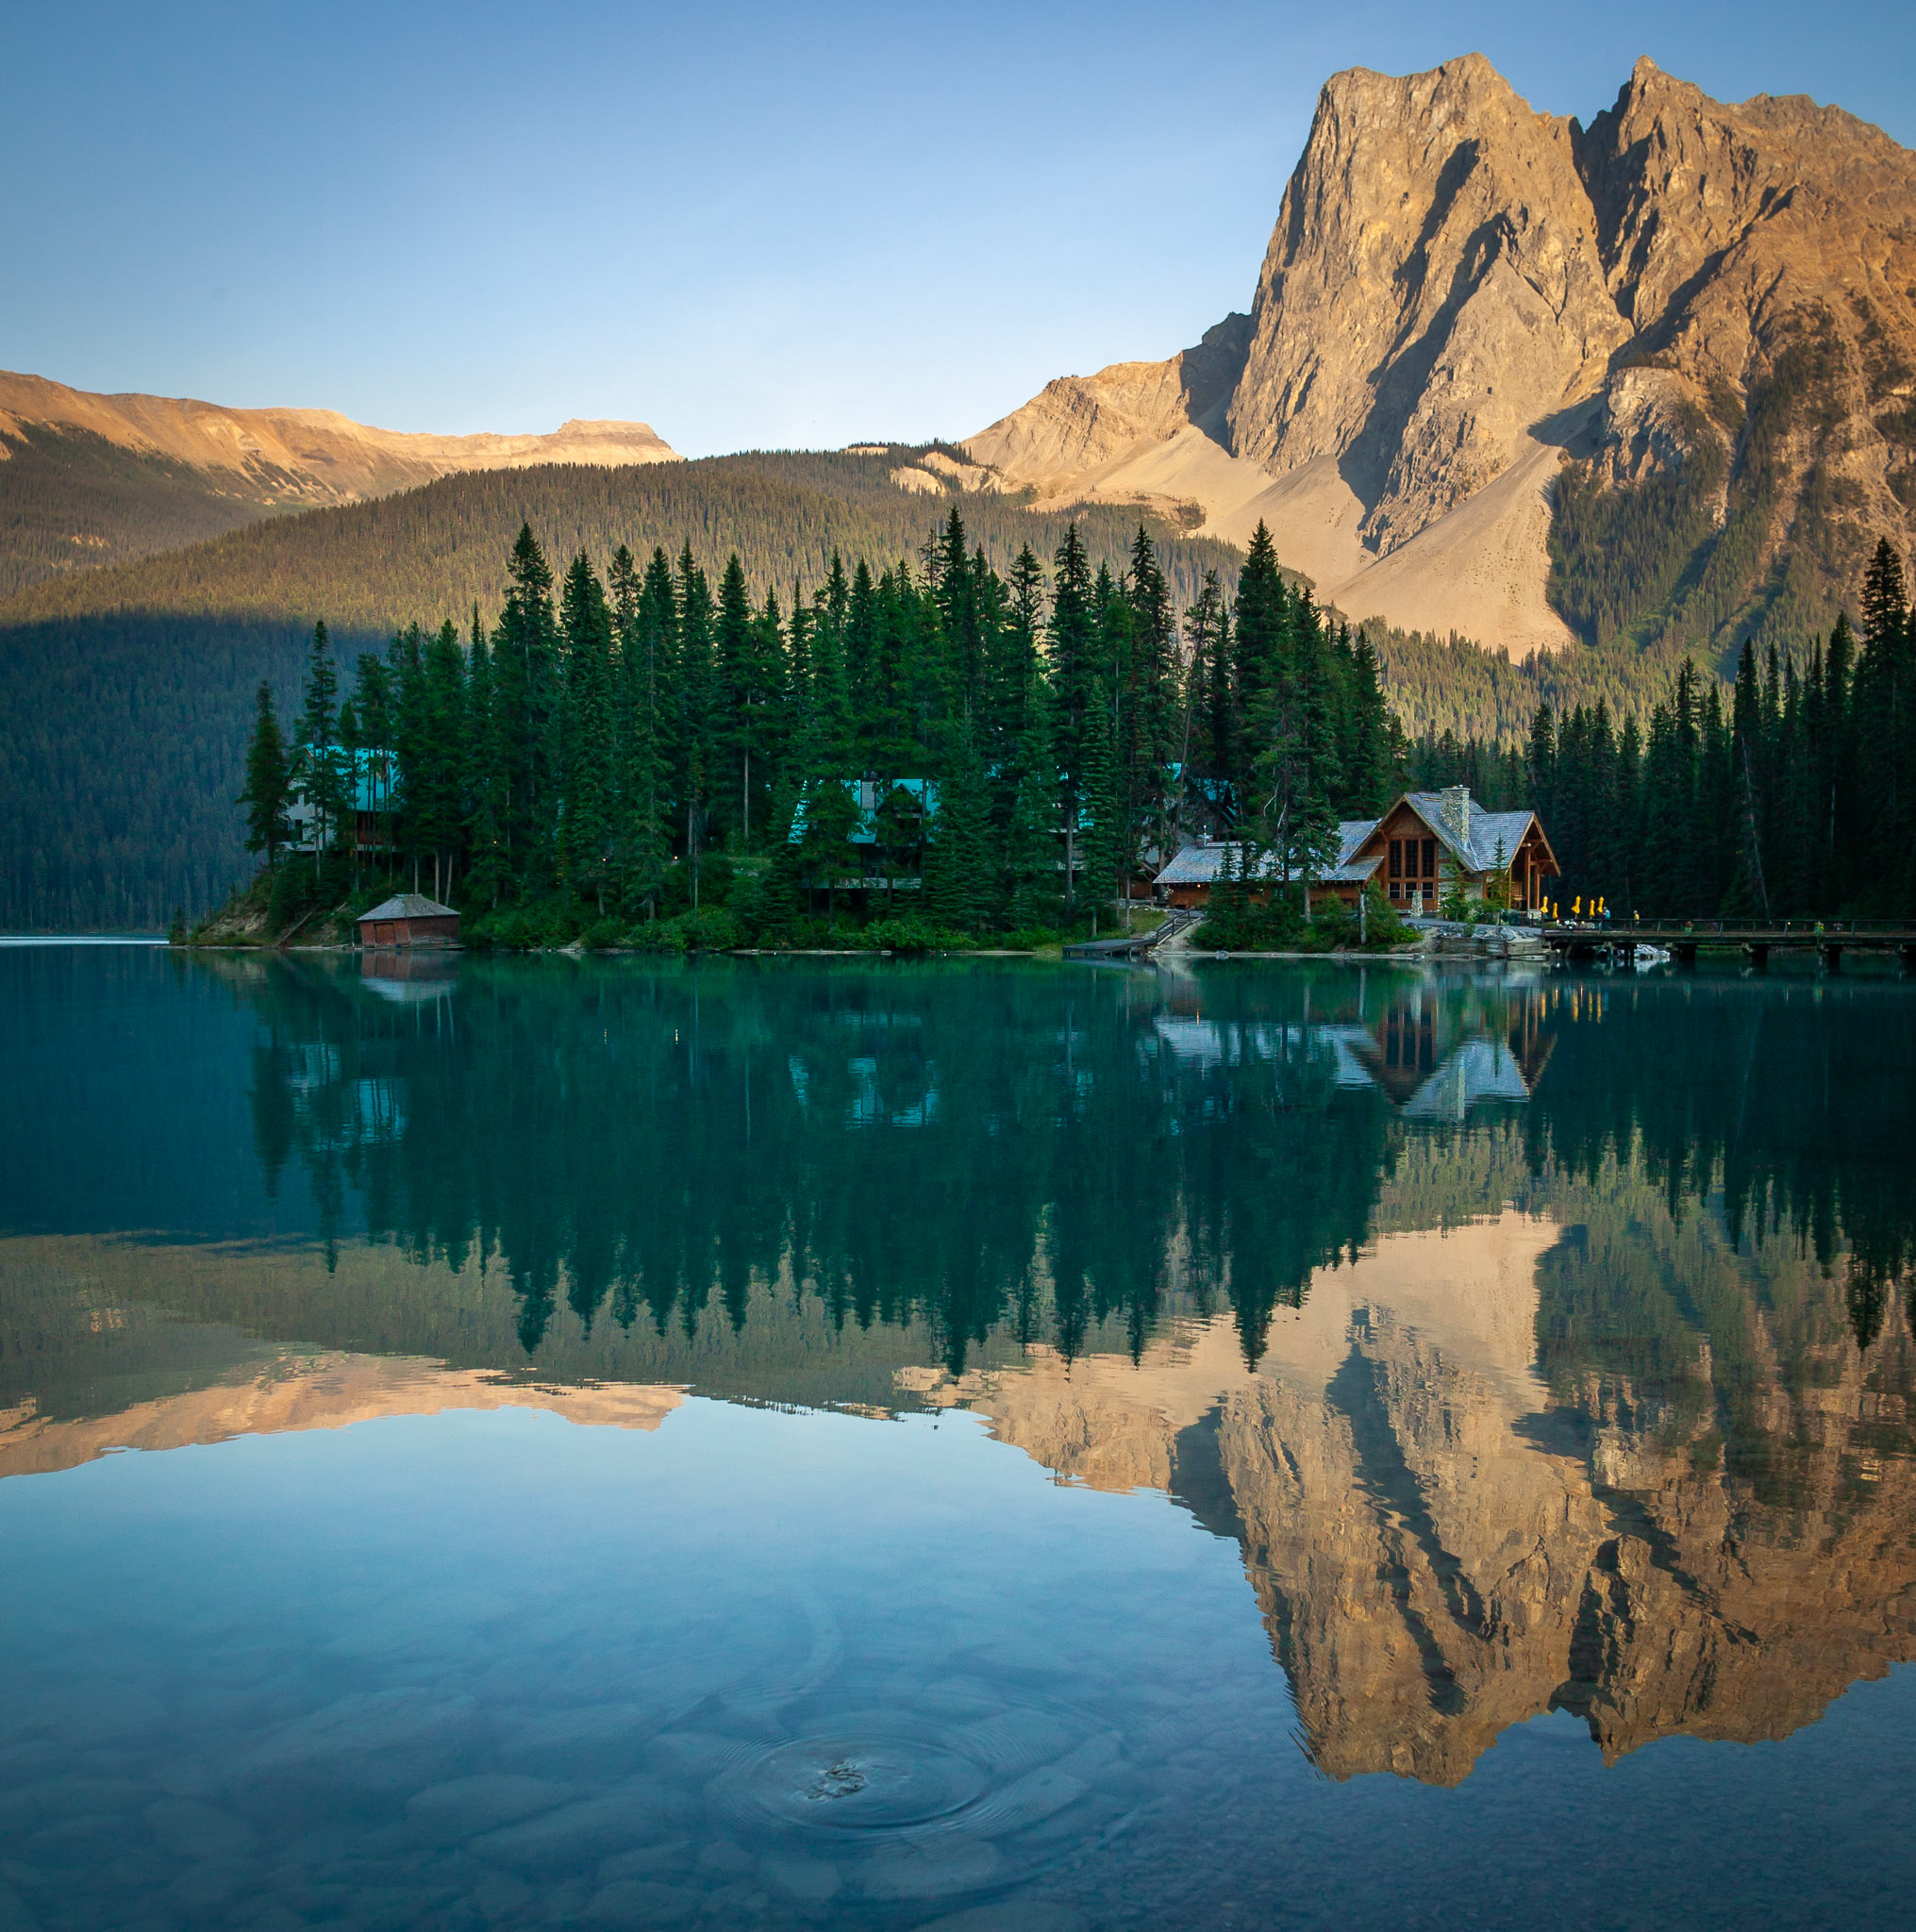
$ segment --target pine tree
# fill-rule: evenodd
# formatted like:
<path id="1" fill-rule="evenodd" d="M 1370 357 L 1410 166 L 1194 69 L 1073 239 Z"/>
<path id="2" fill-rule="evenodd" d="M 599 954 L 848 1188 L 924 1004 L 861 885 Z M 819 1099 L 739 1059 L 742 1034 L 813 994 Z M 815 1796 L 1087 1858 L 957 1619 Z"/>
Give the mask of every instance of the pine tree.
<path id="1" fill-rule="evenodd" d="M 1232 669 L 1231 616 L 1216 571 L 1207 572 L 1199 595 L 1184 618 L 1190 666 L 1180 742 L 1180 844 L 1186 828 L 1213 836 L 1221 835 L 1232 821 L 1229 781 L 1241 730 Z"/>
<path id="2" fill-rule="evenodd" d="M 1006 837 L 1007 883 L 1013 923 L 1022 929 L 1054 925 L 1062 911 L 1059 886 L 1059 781 L 1053 741 L 1050 694 L 1040 665 L 1033 663 L 1024 707 L 1024 724 L 1018 740 L 1015 758 L 1016 785 Z"/>
<path id="3" fill-rule="evenodd" d="M 337 732 L 338 674 L 325 624 L 316 623 L 309 649 L 299 730 L 298 787 L 310 809 L 315 853 L 330 851 L 341 833 L 349 805 L 346 775 Z"/>
<path id="4" fill-rule="evenodd" d="M 941 784 L 927 868 L 926 893 L 930 914 L 939 923 L 975 936 L 998 913 L 997 874 L 991 835 L 989 781 L 972 725 L 968 719 L 960 724 L 950 770 Z"/>
<path id="5" fill-rule="evenodd" d="M 255 728 L 247 751 L 244 787 L 238 801 L 247 808 L 247 851 L 263 852 L 269 872 L 275 868 L 279 850 L 292 835 L 287 814 L 292 800 L 292 768 L 275 714 L 270 684 L 262 681 L 258 688 Z"/>
<path id="6" fill-rule="evenodd" d="M 751 764 L 755 728 L 754 711 L 765 703 L 764 674 L 759 661 L 759 629 L 737 552 L 728 555 L 720 583 L 715 631 L 715 683 L 719 715 L 713 733 L 715 761 L 722 763 L 727 778 L 715 818 L 737 830 L 741 850 L 748 850 L 751 820 Z"/>
<path id="7" fill-rule="evenodd" d="M 494 739 L 506 863 L 522 885 L 536 890 L 546 882 L 558 820 L 558 675 L 557 624 L 552 599 L 552 573 L 528 525 L 523 525 L 508 562 L 507 597 L 492 646 L 492 699 L 496 720 Z"/>
<path id="8" fill-rule="evenodd" d="M 580 551 L 566 574 L 561 607 L 564 672 L 562 713 L 562 817 L 559 840 L 563 874 L 574 891 L 591 893 L 602 914 L 611 860 L 615 808 L 614 737 L 615 731 L 611 656 L 611 616 L 602 588 L 585 554 Z"/>
<path id="9" fill-rule="evenodd" d="M 1262 808 L 1257 769 L 1283 718 L 1289 674 L 1287 643 L 1288 601 L 1270 532 L 1261 520 L 1255 531 L 1241 572 L 1234 611 L 1234 685 L 1240 736 L 1228 763 L 1233 817 L 1241 822 Z"/>
<path id="10" fill-rule="evenodd" d="M 500 831 L 502 800 L 492 693 L 491 654 L 476 604 L 473 611 L 467 660 L 464 760 L 466 779 L 464 841 L 467 853 L 467 892 L 474 904 L 490 909 L 495 907 L 507 883 Z"/>
<path id="11" fill-rule="evenodd" d="M 419 835 L 422 846 L 432 855 L 435 898 L 446 899 L 464 838 L 467 805 L 467 768 L 466 667 L 456 628 L 448 619 L 427 647 L 425 656 L 425 765 L 420 785 Z"/>
<path id="12" fill-rule="evenodd" d="M 1096 617 L 1091 569 L 1075 523 L 1070 525 L 1055 558 L 1056 572 L 1049 625 L 1050 684 L 1056 699 L 1055 743 L 1063 774 L 1064 803 L 1068 824 L 1080 804 L 1087 712 L 1095 678 Z"/>
<path id="13" fill-rule="evenodd" d="M 1121 875 L 1128 875 L 1130 856 L 1126 848 L 1125 818 L 1119 794 L 1119 779 L 1111 700 L 1096 692 L 1089 708 L 1086 724 L 1081 810 L 1086 820 L 1084 868 L 1088 893 L 1093 908 L 1110 906 L 1128 886 L 1121 884 Z"/>

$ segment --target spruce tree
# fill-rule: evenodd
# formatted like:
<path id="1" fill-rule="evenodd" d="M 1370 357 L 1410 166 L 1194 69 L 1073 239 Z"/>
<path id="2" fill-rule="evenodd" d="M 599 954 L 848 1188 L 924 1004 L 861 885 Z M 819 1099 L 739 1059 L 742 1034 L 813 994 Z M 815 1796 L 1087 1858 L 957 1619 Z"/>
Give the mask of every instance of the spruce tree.
<path id="1" fill-rule="evenodd" d="M 998 913 L 997 874 L 991 834 L 989 780 L 969 719 L 958 726 L 956 747 L 948 774 L 941 783 L 927 866 L 926 891 L 930 915 L 939 923 L 975 936 Z"/>
<path id="2" fill-rule="evenodd" d="M 1050 693 L 1040 666 L 1034 663 L 1024 707 L 1025 720 L 1015 752 L 1016 785 L 1006 837 L 1006 878 L 1013 923 L 1024 929 L 1055 925 L 1061 913 L 1058 829 L 1060 822 L 1059 779 L 1052 733 Z"/>
<path id="3" fill-rule="evenodd" d="M 612 856 L 615 806 L 614 769 L 614 700 L 611 658 L 611 615 L 602 588 L 585 554 L 580 551 L 566 574 L 561 605 L 564 675 L 562 714 L 562 815 L 559 842 L 564 875 L 574 891 L 591 894 L 603 914 Z"/>
<path id="4" fill-rule="evenodd" d="M 1096 616 L 1090 565 L 1075 522 L 1058 550 L 1049 625 L 1050 682 L 1056 699 L 1055 743 L 1062 772 L 1067 824 L 1080 805 L 1086 716 L 1095 677 Z"/>
<path id="5" fill-rule="evenodd" d="M 1126 849 L 1125 818 L 1120 798 L 1116 742 L 1111 700 L 1094 690 L 1086 719 L 1081 809 L 1085 821 L 1084 869 L 1088 893 L 1093 908 L 1111 906 L 1127 887 L 1131 853 Z"/>
<path id="6" fill-rule="evenodd" d="M 292 797 L 292 767 L 275 714 L 270 684 L 262 680 L 257 691 L 255 728 L 248 745 L 245 766 L 245 784 L 238 801 L 246 808 L 247 851 L 263 852 L 269 872 L 275 868 L 279 850 L 292 834 L 287 815 Z"/>
<path id="7" fill-rule="evenodd" d="M 299 728 L 298 787 L 310 809 L 316 854 L 330 850 L 340 836 L 348 807 L 347 780 L 337 733 L 338 673 L 325 622 L 315 624 L 309 650 Z"/>
<path id="8" fill-rule="evenodd" d="M 524 889 L 541 889 L 548 877 L 558 818 L 558 662 L 551 570 L 528 525 L 523 525 L 508 561 L 507 596 L 494 639 L 492 657 L 492 699 L 496 716 L 495 749 L 501 765 L 496 776 L 502 794 L 502 832 L 507 863 Z"/>

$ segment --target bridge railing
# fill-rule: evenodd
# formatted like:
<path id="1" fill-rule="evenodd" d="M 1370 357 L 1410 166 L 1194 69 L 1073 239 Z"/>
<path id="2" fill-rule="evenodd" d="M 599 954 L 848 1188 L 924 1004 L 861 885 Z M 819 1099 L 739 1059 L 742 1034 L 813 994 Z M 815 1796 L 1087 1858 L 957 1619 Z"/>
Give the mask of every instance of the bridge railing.
<path id="1" fill-rule="evenodd" d="M 1538 922 L 1544 932 L 1582 935 L 1619 943 L 1634 939 L 1795 941 L 1833 942 L 1845 939 L 1907 939 L 1916 942 L 1916 919 L 1808 919 L 1659 918 L 1598 921 L 1563 918 Z"/>

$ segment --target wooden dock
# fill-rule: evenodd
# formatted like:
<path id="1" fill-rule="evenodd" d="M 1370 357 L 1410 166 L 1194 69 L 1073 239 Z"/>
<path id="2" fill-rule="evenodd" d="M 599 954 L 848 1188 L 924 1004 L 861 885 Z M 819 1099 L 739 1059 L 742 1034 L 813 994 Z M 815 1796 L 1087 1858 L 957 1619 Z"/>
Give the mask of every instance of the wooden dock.
<path id="1" fill-rule="evenodd" d="M 1203 917 L 1202 911 L 1194 908 L 1173 908 L 1159 925 L 1146 932 L 1106 940 L 1087 941 L 1066 945 L 1062 950 L 1065 958 L 1086 959 L 1111 959 L 1142 958 L 1162 943 L 1197 924 Z"/>
<path id="2" fill-rule="evenodd" d="M 1866 951 L 1896 953 L 1906 970 L 1916 968 L 1916 921 L 1767 921 L 1658 919 L 1610 924 L 1570 921 L 1539 924 L 1537 934 L 1559 959 L 1588 959 L 1631 953 L 1644 943 L 1667 949 L 1678 964 L 1692 965 L 1700 949 L 1739 949 L 1755 969 L 1766 968 L 1773 951 L 1791 949 L 1815 952 L 1826 970 L 1839 971 L 1844 952 Z"/>

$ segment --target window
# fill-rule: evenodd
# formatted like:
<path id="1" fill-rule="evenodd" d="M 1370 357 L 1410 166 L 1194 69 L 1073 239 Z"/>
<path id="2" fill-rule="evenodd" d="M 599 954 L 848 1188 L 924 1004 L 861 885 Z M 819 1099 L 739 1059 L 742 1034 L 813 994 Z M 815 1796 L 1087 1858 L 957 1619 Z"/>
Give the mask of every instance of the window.
<path id="1" fill-rule="evenodd" d="M 1393 880 L 1401 878 L 1403 868 L 1403 842 L 1394 839 L 1390 841 L 1388 865 L 1389 876 Z M 1399 896 L 1393 887 L 1391 896 Z"/>
<path id="2" fill-rule="evenodd" d="M 1433 838 L 1422 841 L 1422 869 L 1424 878 L 1434 879 L 1437 873 L 1436 852 L 1437 841 Z"/>

